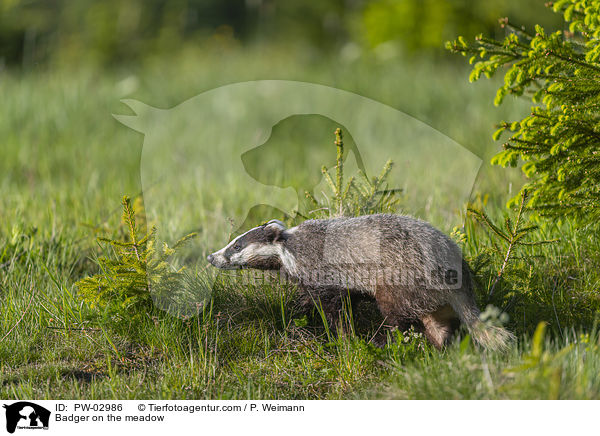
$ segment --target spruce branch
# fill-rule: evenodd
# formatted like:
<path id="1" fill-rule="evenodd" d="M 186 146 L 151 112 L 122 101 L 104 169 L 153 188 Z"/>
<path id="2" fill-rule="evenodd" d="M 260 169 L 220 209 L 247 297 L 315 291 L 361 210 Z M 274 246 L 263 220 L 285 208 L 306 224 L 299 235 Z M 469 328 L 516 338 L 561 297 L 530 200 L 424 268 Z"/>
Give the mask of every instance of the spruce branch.
<path id="1" fill-rule="evenodd" d="M 324 179 L 331 192 L 331 200 L 329 197 L 324 204 L 318 200 L 309 192 L 305 190 L 305 195 L 315 209 L 309 213 L 322 213 L 326 211 L 329 217 L 333 216 L 362 215 L 381 212 L 395 212 L 400 202 L 399 196 L 403 190 L 399 189 L 387 189 L 387 181 L 393 167 L 393 162 L 389 159 L 383 167 L 379 175 L 371 179 L 360 169 L 345 182 L 344 177 L 344 147 L 342 130 L 338 128 L 334 131 L 335 137 L 336 155 L 335 180 L 330 174 L 327 167 L 323 166 L 321 170 Z"/>
<path id="2" fill-rule="evenodd" d="M 503 256 L 501 265 L 497 273 L 488 293 L 488 298 L 492 297 L 496 287 L 502 278 L 509 263 L 514 257 L 515 250 L 520 246 L 537 246 L 557 242 L 557 240 L 544 240 L 528 242 L 522 240 L 538 229 L 537 225 L 524 225 L 527 201 L 529 195 L 527 190 L 523 190 L 521 194 L 519 206 L 514 220 L 507 216 L 504 221 L 505 230 L 503 230 L 493 222 L 486 213 L 472 207 L 468 207 L 468 212 L 496 236 L 500 238 L 507 245 L 503 255 L 498 246 L 493 239 L 491 239 L 494 247 L 497 252 Z"/>
<path id="3" fill-rule="evenodd" d="M 519 161 L 525 162 L 521 169 L 530 180 L 525 187 L 532 195 L 528 207 L 546 216 L 575 218 L 575 224 L 584 225 L 600 218 L 600 171 L 591 169 L 592 165 L 597 167 L 598 162 L 589 163 L 589 157 L 600 153 L 600 131 L 597 127 L 600 119 L 600 0 L 562 0 L 546 5 L 562 15 L 570 30 L 548 32 L 540 26 L 535 26 L 535 32 L 529 32 L 502 18 L 499 24 L 511 32 L 502 40 L 478 36 L 472 44 L 461 37 L 446 44 L 448 49 L 464 56 L 471 55 L 470 62 L 474 64 L 470 77 L 473 82 L 483 76 L 492 77 L 504 66 L 504 84 L 498 89 L 494 103 L 499 106 L 507 95 L 528 96 L 533 104 L 530 116 L 513 123 L 502 122 L 493 139 L 498 140 L 504 131 L 514 132 L 501 151 L 491 160 L 493 164 L 516 167 Z M 583 202 L 592 206 L 584 208 L 577 206 Z"/>
<path id="4" fill-rule="evenodd" d="M 99 269 L 99 273 L 82 279 L 76 283 L 81 297 L 92 308 L 98 308 L 121 319 L 134 319 L 150 307 L 153 303 L 151 292 L 162 290 L 167 292 L 180 286 L 185 278 L 182 274 L 182 270 L 175 271 L 168 262 L 178 249 L 197 234 L 189 234 L 180 239 L 170 248 L 165 242 L 160 249 L 156 249 L 156 231 L 154 227 L 144 235 L 140 234 L 136 212 L 128 197 L 122 199 L 123 215 L 123 222 L 127 228 L 127 240 L 98 237 L 97 240 L 105 255 L 93 258 Z M 169 295 L 154 295 L 154 297 L 169 298 Z"/>

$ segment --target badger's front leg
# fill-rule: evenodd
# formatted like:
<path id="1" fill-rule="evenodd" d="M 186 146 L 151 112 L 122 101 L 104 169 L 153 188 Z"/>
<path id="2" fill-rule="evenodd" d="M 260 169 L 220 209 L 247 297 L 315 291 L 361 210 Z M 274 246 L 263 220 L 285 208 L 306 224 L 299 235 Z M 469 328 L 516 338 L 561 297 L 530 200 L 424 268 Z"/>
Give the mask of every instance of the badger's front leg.
<path id="1" fill-rule="evenodd" d="M 300 292 L 299 305 L 302 311 L 309 313 L 312 309 L 316 309 L 322 312 L 327 322 L 329 329 L 334 332 L 338 332 L 340 317 L 343 307 L 343 299 L 344 295 L 340 289 L 333 287 L 312 287 L 300 286 Z"/>

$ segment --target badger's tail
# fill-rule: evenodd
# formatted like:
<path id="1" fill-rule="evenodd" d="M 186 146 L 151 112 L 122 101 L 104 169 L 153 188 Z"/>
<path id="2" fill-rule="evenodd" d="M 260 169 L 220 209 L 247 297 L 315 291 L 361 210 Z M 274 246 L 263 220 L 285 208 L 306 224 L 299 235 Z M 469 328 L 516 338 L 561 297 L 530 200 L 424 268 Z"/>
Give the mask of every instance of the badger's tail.
<path id="1" fill-rule="evenodd" d="M 512 333 L 501 327 L 495 326 L 489 326 L 479 320 L 472 326 L 466 325 L 472 337 L 477 344 L 489 350 L 506 351 L 508 348 L 510 343 L 516 339 Z"/>
<path id="2" fill-rule="evenodd" d="M 501 327 L 493 326 L 488 325 L 481 321 L 479 317 L 480 312 L 472 298 L 468 298 L 467 295 L 460 294 L 451 304 L 462 323 L 466 326 L 473 340 L 479 345 L 488 350 L 505 351 L 516 338 L 512 333 Z"/>

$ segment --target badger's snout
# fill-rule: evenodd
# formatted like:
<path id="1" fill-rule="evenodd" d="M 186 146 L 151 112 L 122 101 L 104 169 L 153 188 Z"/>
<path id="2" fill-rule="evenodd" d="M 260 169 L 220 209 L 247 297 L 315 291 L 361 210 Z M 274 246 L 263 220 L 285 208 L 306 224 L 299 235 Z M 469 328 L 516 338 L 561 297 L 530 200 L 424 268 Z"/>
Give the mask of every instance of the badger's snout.
<path id="1" fill-rule="evenodd" d="M 224 258 L 219 252 L 214 252 L 216 253 L 209 254 L 207 257 L 207 261 L 213 266 L 221 269 L 227 266 L 227 263 Z"/>
<path id="2" fill-rule="evenodd" d="M 222 250 L 209 254 L 207 257 L 207 261 L 213 266 L 220 269 L 236 269 L 240 266 L 233 265 L 229 258 L 224 255 L 223 250 Z"/>

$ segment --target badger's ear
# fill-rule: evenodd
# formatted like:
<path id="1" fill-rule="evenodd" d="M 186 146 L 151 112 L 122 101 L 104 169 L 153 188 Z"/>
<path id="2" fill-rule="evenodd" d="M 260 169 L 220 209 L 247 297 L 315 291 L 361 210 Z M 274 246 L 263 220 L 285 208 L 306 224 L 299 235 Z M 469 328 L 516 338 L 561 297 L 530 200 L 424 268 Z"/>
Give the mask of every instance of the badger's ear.
<path id="1" fill-rule="evenodd" d="M 268 233 L 269 239 L 274 242 L 282 238 L 283 233 L 287 228 L 281 221 L 277 220 L 272 220 L 265 224 L 265 229 Z"/>

